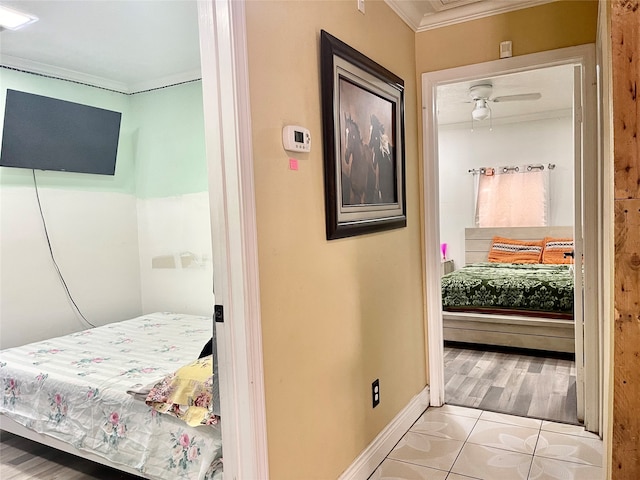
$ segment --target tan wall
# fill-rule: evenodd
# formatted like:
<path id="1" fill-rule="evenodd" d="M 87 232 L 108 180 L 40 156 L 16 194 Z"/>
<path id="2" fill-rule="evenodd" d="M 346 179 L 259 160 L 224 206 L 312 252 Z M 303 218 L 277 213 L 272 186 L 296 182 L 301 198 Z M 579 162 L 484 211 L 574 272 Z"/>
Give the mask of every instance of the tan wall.
<path id="1" fill-rule="evenodd" d="M 425 345 L 419 201 L 414 34 L 382 1 L 366 2 L 366 16 L 357 11 L 355 0 L 339 1 L 248 1 L 246 5 L 256 193 L 269 460 L 271 479 L 335 479 L 413 397 L 426 386 Z M 406 154 L 408 227 L 396 230 L 327 242 L 325 228 L 319 46 L 319 35 L 322 28 L 403 78 L 406 89 Z M 299 171 L 289 170 L 288 155 L 282 148 L 281 130 L 287 123 L 309 127 L 312 137 L 312 153 L 299 155 Z M 380 378 L 381 404 L 372 410 L 370 394 L 371 382 Z"/>
<path id="2" fill-rule="evenodd" d="M 511 39 L 515 56 L 596 42 L 596 35 L 598 4 L 597 0 L 572 0 L 554 2 L 532 8 L 520 10 L 419 33 L 416 37 L 416 70 L 418 74 L 461 66 L 491 61 L 499 59 L 499 43 Z"/>

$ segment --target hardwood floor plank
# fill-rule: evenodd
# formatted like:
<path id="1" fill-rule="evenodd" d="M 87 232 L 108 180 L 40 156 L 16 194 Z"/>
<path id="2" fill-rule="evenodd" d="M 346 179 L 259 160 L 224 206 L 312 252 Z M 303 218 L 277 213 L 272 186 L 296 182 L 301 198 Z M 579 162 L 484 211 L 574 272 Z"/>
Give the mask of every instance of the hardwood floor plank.
<path id="1" fill-rule="evenodd" d="M 544 360 L 542 359 L 534 358 L 530 360 L 528 370 L 526 370 L 530 373 L 540 373 L 542 372 L 542 368 L 544 364 Z"/>
<path id="2" fill-rule="evenodd" d="M 0 479 L 7 480 L 141 480 L 141 477 L 134 476 L 99 464 L 74 455 L 68 454 L 3 431 L 0 434 Z"/>
<path id="3" fill-rule="evenodd" d="M 491 410 L 495 409 L 504 390 L 504 388 L 495 385 L 490 387 L 487 393 L 479 404 L 478 408 L 485 410 Z"/>
<path id="4" fill-rule="evenodd" d="M 575 391 L 575 363 L 565 355 L 545 357 L 527 352 L 506 351 L 476 348 L 468 348 L 457 346 L 445 346 L 445 401 L 452 404 L 516 415 L 528 416 L 567 423 L 578 424 Z"/>

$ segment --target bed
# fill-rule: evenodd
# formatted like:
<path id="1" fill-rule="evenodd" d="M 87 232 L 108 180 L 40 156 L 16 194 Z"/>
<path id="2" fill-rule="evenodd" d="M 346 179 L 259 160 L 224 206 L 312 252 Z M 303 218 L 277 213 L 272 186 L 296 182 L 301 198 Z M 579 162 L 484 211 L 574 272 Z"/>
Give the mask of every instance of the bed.
<path id="1" fill-rule="evenodd" d="M 0 428 L 4 430 L 144 478 L 158 480 L 191 479 L 206 480 L 222 478 L 222 446 L 216 376 L 214 370 L 215 354 L 199 359 L 202 348 L 211 338 L 213 321 L 210 317 L 165 313 L 155 313 L 60 337 L 0 351 L 0 380 L 3 386 L 3 396 L 0 405 Z M 193 401 L 176 403 L 174 395 L 179 381 L 190 385 L 199 392 Z M 208 378 L 206 382 L 183 376 L 184 371 L 197 371 L 200 378 Z M 153 393 L 152 402 L 146 397 Z"/>
<path id="2" fill-rule="evenodd" d="M 442 276 L 443 332 L 445 341 L 489 345 L 571 353 L 575 351 L 573 267 L 567 264 L 515 263 L 501 263 L 489 262 L 489 253 L 495 237 L 512 239 L 526 243 L 552 238 L 572 238 L 572 227 L 526 227 L 521 228 L 468 228 L 465 232 L 465 266 L 448 274 Z"/>

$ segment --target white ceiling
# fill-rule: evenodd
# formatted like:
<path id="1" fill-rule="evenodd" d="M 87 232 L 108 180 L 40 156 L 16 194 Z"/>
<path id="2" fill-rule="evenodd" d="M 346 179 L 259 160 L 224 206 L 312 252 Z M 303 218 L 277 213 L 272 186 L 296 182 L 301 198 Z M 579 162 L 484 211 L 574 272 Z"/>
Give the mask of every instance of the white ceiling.
<path id="1" fill-rule="evenodd" d="M 471 123 L 471 112 L 474 107 L 469 92 L 472 85 L 492 83 L 492 93 L 489 98 L 503 96 L 533 93 L 541 93 L 541 98 L 537 100 L 504 101 L 497 103 L 489 102 L 492 118 L 506 120 L 518 121 L 571 115 L 573 104 L 573 65 L 563 65 L 496 77 L 439 86 L 436 93 L 438 120 L 439 124 Z"/>
<path id="2" fill-rule="evenodd" d="M 35 15 L 40 20 L 18 31 L 4 30 L 0 32 L 0 62 L 4 65 L 82 82 L 128 93 L 193 79 L 200 77 L 200 63 L 197 6 L 195 0 L 117 0 L 45 0 L 1 0 L 1 4 Z"/>
<path id="3" fill-rule="evenodd" d="M 40 20 L 18 31 L 0 30 L 0 64 L 7 66 L 111 89 L 126 93 L 130 93 L 200 78 L 200 65 L 197 2 L 192 0 L 0 0 L 0 3 L 37 16 Z M 541 3 L 551 0 L 384 0 L 416 31 Z M 571 108 L 571 98 L 560 98 L 558 84 L 565 75 L 547 70 L 487 80 L 494 84 L 494 96 L 534 92 L 542 92 L 542 99 L 537 101 L 492 104 L 493 118 Z M 472 104 L 466 103 L 471 82 L 441 87 L 438 91 L 440 122 L 451 123 L 469 121 Z"/>

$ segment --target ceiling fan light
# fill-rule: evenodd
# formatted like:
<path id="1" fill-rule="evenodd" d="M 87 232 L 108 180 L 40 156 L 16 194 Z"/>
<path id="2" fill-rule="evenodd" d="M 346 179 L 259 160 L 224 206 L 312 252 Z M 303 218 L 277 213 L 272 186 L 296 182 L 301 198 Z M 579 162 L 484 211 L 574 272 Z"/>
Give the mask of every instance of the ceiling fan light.
<path id="1" fill-rule="evenodd" d="M 487 104 L 485 99 L 478 99 L 472 112 L 472 118 L 477 121 L 481 121 L 489 118 L 491 112 Z"/>

